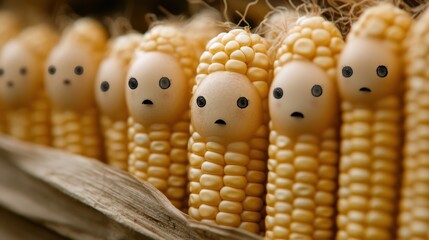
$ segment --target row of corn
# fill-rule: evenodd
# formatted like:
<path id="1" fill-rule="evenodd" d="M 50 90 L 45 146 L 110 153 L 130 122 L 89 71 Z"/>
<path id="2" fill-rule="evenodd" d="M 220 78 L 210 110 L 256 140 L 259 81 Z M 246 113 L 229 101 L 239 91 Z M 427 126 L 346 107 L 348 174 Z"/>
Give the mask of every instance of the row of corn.
<path id="1" fill-rule="evenodd" d="M 0 67 L 1 128 L 4 132 L 22 140 L 51 146 L 104 161 L 113 166 L 129 171 L 132 175 L 153 185 L 167 197 L 173 205 L 201 222 L 239 228 L 274 239 L 429 239 L 429 28 L 429 10 L 415 20 L 406 12 L 390 4 L 380 4 L 366 9 L 352 27 L 345 43 L 335 24 L 313 14 L 297 17 L 289 15 L 287 30 L 263 37 L 246 29 L 237 28 L 222 32 L 216 16 L 211 13 L 202 13 L 185 22 L 163 22 L 156 24 L 145 34 L 131 33 L 108 40 L 106 32 L 97 21 L 86 18 L 77 20 L 60 35 L 46 24 L 31 26 L 20 31 L 18 22 L 9 14 L 0 14 Z"/>

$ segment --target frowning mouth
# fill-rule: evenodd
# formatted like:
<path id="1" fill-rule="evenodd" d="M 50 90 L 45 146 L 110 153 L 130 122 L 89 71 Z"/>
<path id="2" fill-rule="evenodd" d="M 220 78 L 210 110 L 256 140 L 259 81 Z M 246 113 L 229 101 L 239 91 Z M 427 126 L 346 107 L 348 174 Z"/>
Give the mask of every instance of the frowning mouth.
<path id="1" fill-rule="evenodd" d="M 220 119 L 219 119 L 215 121 L 215 124 L 224 125 L 226 125 L 226 122 L 224 120 Z"/>
<path id="2" fill-rule="evenodd" d="M 289 116 L 296 118 L 304 118 L 304 115 L 300 112 L 294 112 Z"/>
<path id="3" fill-rule="evenodd" d="M 65 79 L 63 82 L 64 85 L 70 85 L 71 83 L 72 82 L 68 79 Z"/>
<path id="4" fill-rule="evenodd" d="M 372 90 L 366 87 L 363 87 L 358 90 L 362 92 L 366 92 L 370 93 L 371 91 Z"/>
<path id="5" fill-rule="evenodd" d="M 147 99 L 146 99 L 141 103 L 147 105 L 152 105 L 153 103 L 151 100 Z"/>

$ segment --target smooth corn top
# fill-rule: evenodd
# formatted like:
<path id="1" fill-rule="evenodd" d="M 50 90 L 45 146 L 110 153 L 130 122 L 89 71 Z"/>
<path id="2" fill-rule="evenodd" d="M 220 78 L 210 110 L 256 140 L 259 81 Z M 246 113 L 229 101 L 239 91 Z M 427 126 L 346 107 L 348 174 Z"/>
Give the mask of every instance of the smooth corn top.
<path id="1" fill-rule="evenodd" d="M 214 37 L 221 32 L 222 32 L 222 28 L 220 27 L 221 17 L 218 11 L 206 9 L 199 13 L 195 15 L 183 26 L 183 30 L 186 36 L 190 42 L 196 46 L 199 55 L 204 51 L 207 43 Z"/>
<path id="2" fill-rule="evenodd" d="M 69 42 L 86 45 L 90 51 L 92 51 L 94 56 L 100 61 L 104 55 L 105 50 L 107 42 L 107 32 L 101 24 L 95 20 L 90 18 L 81 18 L 73 23 L 71 26 L 66 29 L 61 39 L 61 43 L 65 43 Z"/>
<path id="3" fill-rule="evenodd" d="M 18 20 L 13 13 L 5 11 L 1 12 L 0 13 L 0 22 L 2 23 L 0 26 L 0 47 L 2 47 L 5 43 L 18 34 L 21 28 L 20 24 Z"/>
<path id="4" fill-rule="evenodd" d="M 19 41 L 40 60 L 45 60 L 50 52 L 50 51 L 57 43 L 59 39 L 59 35 L 54 29 L 47 25 L 43 24 L 34 26 L 25 29 L 20 33 L 18 37 L 18 41 Z"/>
<path id="5" fill-rule="evenodd" d="M 113 57 L 119 59 L 125 63 L 127 65 L 129 64 L 133 56 L 135 50 L 140 44 L 143 39 L 143 35 L 136 33 L 131 33 L 121 36 L 120 36 L 113 40 L 110 47 L 108 55 L 109 57 Z"/>
<path id="6" fill-rule="evenodd" d="M 366 9 L 355 25 L 354 23 L 348 36 L 348 40 L 355 38 L 372 38 L 387 41 L 392 49 L 396 52 L 402 51 L 403 47 L 402 43 L 406 36 L 412 20 L 411 16 L 406 12 L 398 8 L 391 4 L 380 4 L 380 5 Z"/>
<path id="7" fill-rule="evenodd" d="M 143 40 L 140 45 L 137 49 L 137 51 L 150 52 L 161 52 L 172 56 L 179 61 L 180 64 L 185 75 L 189 80 L 188 84 L 192 87 L 193 81 L 194 71 L 197 62 L 196 53 L 191 44 L 188 43 L 188 39 L 184 36 L 181 30 L 178 26 L 168 25 L 158 25 L 153 28 L 148 32 L 144 35 Z"/>
<path id="8" fill-rule="evenodd" d="M 335 82 L 336 74 L 336 68 L 338 56 L 342 49 L 344 44 L 340 31 L 335 26 L 333 23 L 328 21 L 321 17 L 305 17 L 305 16 L 298 19 L 295 26 L 289 31 L 287 36 L 278 50 L 276 55 L 276 59 L 274 63 L 275 73 L 276 75 L 284 65 L 289 62 L 295 60 L 304 60 L 313 62 L 322 68 L 329 76 Z"/>
<path id="9" fill-rule="evenodd" d="M 207 75 L 214 72 L 223 71 L 230 71 L 246 75 L 256 88 L 261 97 L 266 100 L 271 80 L 271 66 L 267 52 L 269 46 L 265 39 L 257 34 L 252 34 L 246 29 L 235 29 L 228 32 L 221 33 L 212 39 L 206 46 L 206 51 L 200 56 L 200 64 L 198 64 L 196 81 L 194 87 L 193 92 Z"/>

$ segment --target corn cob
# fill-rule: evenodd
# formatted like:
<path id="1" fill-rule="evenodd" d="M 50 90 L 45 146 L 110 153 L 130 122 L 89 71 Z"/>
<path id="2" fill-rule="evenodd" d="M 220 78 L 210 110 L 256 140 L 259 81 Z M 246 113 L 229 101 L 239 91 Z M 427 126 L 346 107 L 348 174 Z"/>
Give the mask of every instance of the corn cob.
<path id="1" fill-rule="evenodd" d="M 131 116 L 129 120 L 129 172 L 138 178 L 149 182 L 166 195 L 174 206 L 184 211 L 187 209 L 187 142 L 189 138 L 189 106 L 190 92 L 194 76 L 194 70 L 198 63 L 197 58 L 200 50 L 198 46 L 204 45 L 204 38 L 192 39 L 192 34 L 188 35 L 184 33 L 184 25 L 165 24 L 156 26 L 146 33 L 140 46 L 137 50 L 128 74 L 128 87 L 126 91 L 127 105 Z M 198 32 L 206 32 L 210 37 L 210 31 L 193 29 Z"/>
<path id="2" fill-rule="evenodd" d="M 398 239 L 429 239 L 429 199 L 428 182 L 427 178 L 428 174 L 427 153 L 428 149 L 427 138 L 427 118 L 428 108 L 427 101 L 428 97 L 427 82 L 428 78 L 427 69 L 427 52 L 426 50 L 429 46 L 426 40 L 429 32 L 428 24 L 429 18 L 429 11 L 426 10 L 418 21 L 411 28 L 406 42 L 405 69 L 406 78 L 405 87 L 405 104 L 404 108 L 405 118 L 404 124 L 405 128 L 403 172 L 401 194 Z"/>
<path id="3" fill-rule="evenodd" d="M 342 98 L 342 121 L 341 133 L 342 139 L 340 164 L 338 214 L 337 220 L 338 228 L 337 239 L 393 239 L 395 234 L 394 227 L 396 210 L 399 166 L 401 135 L 401 117 L 400 94 L 402 73 L 401 62 L 404 47 L 403 42 L 411 22 L 411 17 L 405 12 L 389 4 L 381 4 L 367 9 L 353 26 L 339 60 L 341 69 L 338 75 L 339 90 Z"/>
<path id="4" fill-rule="evenodd" d="M 107 57 L 103 61 L 100 66 L 97 77 L 95 89 L 96 100 L 101 114 L 101 124 L 102 128 L 107 161 L 108 164 L 123 170 L 128 170 L 128 151 L 127 122 L 128 114 L 125 99 L 125 80 L 129 64 L 132 58 L 134 51 L 142 39 L 140 34 L 131 33 L 117 38 L 113 40 L 112 45 Z"/>
<path id="5" fill-rule="evenodd" d="M 263 212 L 266 176 L 266 167 L 268 140 L 268 107 L 267 96 L 272 73 L 271 65 L 267 53 L 268 45 L 264 39 L 256 34 L 251 34 L 248 29 L 235 29 L 220 34 L 214 38 L 207 44 L 206 51 L 201 55 L 191 102 L 191 137 L 189 141 L 189 159 L 190 163 L 189 174 L 190 185 L 189 214 L 192 218 L 210 223 L 241 228 L 251 232 L 258 233 L 263 229 Z"/>
<path id="6" fill-rule="evenodd" d="M 95 79 L 98 66 L 103 57 L 107 39 L 105 31 L 99 23 L 91 19 L 86 18 L 82 18 L 65 30 L 59 44 L 53 49 L 49 57 L 46 67 L 45 80 L 48 96 L 53 107 L 52 122 L 53 146 L 74 153 L 102 160 L 102 145 L 101 140 L 94 94 Z"/>
<path id="7" fill-rule="evenodd" d="M 19 139 L 45 145 L 50 145 L 51 141 L 49 113 L 50 115 L 50 107 L 45 92 L 43 84 L 43 75 L 44 63 L 50 51 L 56 43 L 58 39 L 57 33 L 49 27 L 45 25 L 37 25 L 23 30 L 20 34 L 5 45 L 1 54 L 2 69 L 3 73 L 2 77 L 4 80 L 0 88 L 2 100 L 6 107 L 7 132 L 11 135 Z"/>
<path id="8" fill-rule="evenodd" d="M 2 23 L 0 26 L 0 51 L 7 42 L 18 34 L 21 28 L 19 21 L 13 13 L 5 11 L 1 11 L 0 14 L 0 22 Z M 5 111 L 5 107 L 3 102 L 0 101 L 0 132 L 2 133 L 6 133 L 7 131 Z M 3 69 L 0 69 L 0 77 L 2 77 Z"/>
<path id="9" fill-rule="evenodd" d="M 271 88 L 269 102 L 271 125 L 268 168 L 266 234 L 266 239 L 334 239 L 336 182 L 338 155 L 338 118 L 336 86 L 336 72 L 337 58 L 341 51 L 344 43 L 340 33 L 334 24 L 319 17 L 300 17 L 291 29 L 278 50 L 274 64 L 275 68 L 275 76 Z"/>

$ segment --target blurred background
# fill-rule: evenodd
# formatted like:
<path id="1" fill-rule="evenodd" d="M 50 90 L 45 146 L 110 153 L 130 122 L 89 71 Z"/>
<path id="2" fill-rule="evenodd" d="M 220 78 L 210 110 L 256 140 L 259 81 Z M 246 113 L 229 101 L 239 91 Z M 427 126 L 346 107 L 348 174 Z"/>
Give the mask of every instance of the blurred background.
<path id="1" fill-rule="evenodd" d="M 110 21 L 119 17 L 123 17 L 128 20 L 132 27 L 140 32 L 144 32 L 148 27 L 148 19 L 162 19 L 169 15 L 179 15 L 188 17 L 202 8 L 209 6 L 217 9 L 223 13 L 226 4 L 227 8 L 225 12 L 228 20 L 234 23 L 238 23 L 242 26 L 250 25 L 252 27 L 256 27 L 261 22 L 272 7 L 281 6 L 289 6 L 293 5 L 298 6 L 304 2 L 311 2 L 323 7 L 335 5 L 338 6 L 345 3 L 361 2 L 360 1 L 344 0 L 263 0 L 256 1 L 243 0 L 0 0 L 0 5 L 2 9 L 9 9 L 20 15 L 26 25 L 30 25 L 42 21 L 51 21 L 61 28 L 69 21 L 80 16 L 90 16 L 98 19 L 108 26 Z M 413 7 L 417 7 L 422 5 L 427 2 L 424 0 L 408 0 L 404 1 L 396 0 L 391 0 L 400 4 L 404 2 Z M 324 14 L 329 20 L 336 19 L 339 16 Z M 247 5 L 246 21 L 240 21 L 246 10 Z M 346 12 L 351 8 L 347 7 L 340 10 Z M 347 25 L 342 31 L 344 35 L 348 28 Z"/>

